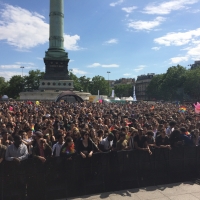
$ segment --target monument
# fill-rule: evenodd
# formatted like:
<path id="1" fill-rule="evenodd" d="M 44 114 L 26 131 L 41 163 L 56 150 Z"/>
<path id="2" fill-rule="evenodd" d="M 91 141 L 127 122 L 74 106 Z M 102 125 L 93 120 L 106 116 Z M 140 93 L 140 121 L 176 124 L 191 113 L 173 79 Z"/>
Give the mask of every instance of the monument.
<path id="1" fill-rule="evenodd" d="M 49 47 L 45 54 L 44 60 L 45 66 L 45 72 L 43 80 L 40 81 L 39 91 L 25 92 L 20 92 L 20 100 L 56 100 L 59 94 L 65 91 L 73 90 L 73 80 L 70 80 L 69 76 L 68 65 L 69 61 L 68 54 L 64 48 L 64 0 L 50 0 L 50 11 L 49 18 L 50 16 L 49 35 Z M 89 93 L 73 91 L 78 95 L 84 100 L 88 100 L 91 94 Z"/>
<path id="2" fill-rule="evenodd" d="M 73 88 L 73 81 L 69 79 L 68 72 L 68 65 L 69 61 L 68 54 L 65 50 L 64 47 L 64 0 L 50 0 L 50 11 L 49 18 L 50 16 L 49 35 L 49 48 L 45 53 L 44 61 L 45 65 L 45 72 L 44 79 L 40 81 L 40 85 L 39 89 L 46 90 L 56 89 L 59 90 L 72 90 Z"/>

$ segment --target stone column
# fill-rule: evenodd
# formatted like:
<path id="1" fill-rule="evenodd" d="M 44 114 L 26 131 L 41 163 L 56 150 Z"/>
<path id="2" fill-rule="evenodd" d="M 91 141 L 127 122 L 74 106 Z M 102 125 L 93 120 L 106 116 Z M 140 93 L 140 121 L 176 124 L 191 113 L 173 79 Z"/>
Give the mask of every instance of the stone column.
<path id="1" fill-rule="evenodd" d="M 59 50 L 64 51 L 64 39 L 63 35 L 64 31 L 64 0 L 50 0 L 50 21 L 49 38 L 49 49 L 50 51 Z"/>

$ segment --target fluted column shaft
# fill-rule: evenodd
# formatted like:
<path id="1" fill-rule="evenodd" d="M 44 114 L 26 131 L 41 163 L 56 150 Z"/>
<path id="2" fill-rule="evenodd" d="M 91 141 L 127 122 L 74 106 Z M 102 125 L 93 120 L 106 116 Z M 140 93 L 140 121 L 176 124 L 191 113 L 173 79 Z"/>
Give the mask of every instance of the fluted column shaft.
<path id="1" fill-rule="evenodd" d="M 64 0 L 50 0 L 50 15 L 49 13 L 50 19 L 49 37 L 49 50 L 56 50 L 54 49 L 60 50 L 64 50 L 64 39 L 63 35 L 64 31 Z"/>

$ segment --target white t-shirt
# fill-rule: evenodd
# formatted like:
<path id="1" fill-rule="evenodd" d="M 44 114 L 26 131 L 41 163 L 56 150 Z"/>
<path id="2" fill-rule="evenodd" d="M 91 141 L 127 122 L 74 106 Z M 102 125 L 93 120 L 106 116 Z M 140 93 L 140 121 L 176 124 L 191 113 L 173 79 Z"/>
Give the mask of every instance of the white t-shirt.
<path id="1" fill-rule="evenodd" d="M 111 146 L 112 148 L 113 142 L 114 141 L 108 141 L 107 137 L 103 139 L 100 143 L 102 145 L 103 145 L 105 150 L 108 150 Z"/>
<path id="2" fill-rule="evenodd" d="M 166 135 L 168 136 L 172 135 L 171 134 L 174 130 L 174 128 L 168 127 L 166 130 Z"/>
<path id="3" fill-rule="evenodd" d="M 55 154 L 56 157 L 59 157 L 60 156 L 60 152 L 62 147 L 64 143 L 63 144 L 59 144 L 57 141 L 57 143 L 53 145 L 52 152 L 52 156 L 55 150 L 56 151 Z"/>

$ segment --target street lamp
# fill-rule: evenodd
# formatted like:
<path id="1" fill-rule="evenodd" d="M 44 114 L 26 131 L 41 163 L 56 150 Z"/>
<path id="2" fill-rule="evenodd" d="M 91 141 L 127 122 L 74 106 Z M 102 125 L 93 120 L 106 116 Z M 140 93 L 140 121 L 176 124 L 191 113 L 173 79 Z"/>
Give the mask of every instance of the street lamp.
<path id="1" fill-rule="evenodd" d="M 19 67 L 22 69 L 22 78 L 23 76 L 23 72 L 24 66 Z"/>
<path id="2" fill-rule="evenodd" d="M 108 98 L 109 96 L 109 88 L 110 84 L 109 83 L 109 74 L 112 72 L 108 71 L 107 70 L 108 78 Z"/>

